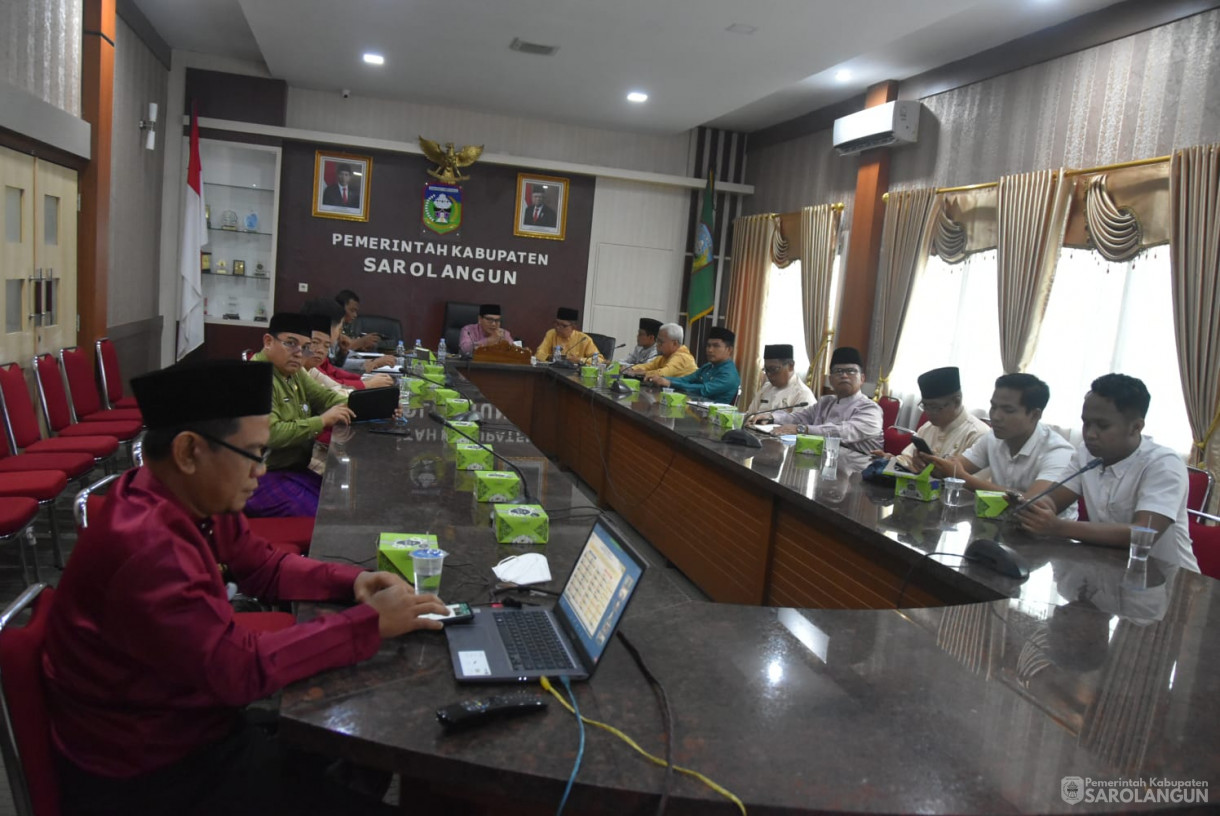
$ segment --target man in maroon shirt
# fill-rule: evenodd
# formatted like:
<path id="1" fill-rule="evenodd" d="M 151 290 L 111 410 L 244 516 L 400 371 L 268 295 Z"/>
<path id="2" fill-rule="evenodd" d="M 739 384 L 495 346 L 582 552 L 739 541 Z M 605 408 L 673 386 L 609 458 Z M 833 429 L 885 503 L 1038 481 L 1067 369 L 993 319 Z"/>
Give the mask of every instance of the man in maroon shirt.
<path id="1" fill-rule="evenodd" d="M 271 365 L 214 360 L 201 366 L 178 366 L 134 379 L 132 386 L 149 430 L 143 445 L 146 466 L 128 471 L 115 483 L 98 518 L 82 534 L 61 579 L 50 616 L 43 663 L 65 814 L 377 813 L 382 807 L 324 779 L 325 760 L 288 753 L 271 735 L 248 721 L 243 707 L 313 673 L 366 660 L 377 652 L 382 639 L 441 624 L 417 616 L 446 609 L 434 596 L 418 595 L 397 576 L 282 554 L 252 534 L 241 511 L 265 469 L 271 396 Z M 264 634 L 242 628 L 228 601 L 226 582 L 234 582 L 242 593 L 270 600 L 355 600 L 355 606 L 277 632 Z"/>

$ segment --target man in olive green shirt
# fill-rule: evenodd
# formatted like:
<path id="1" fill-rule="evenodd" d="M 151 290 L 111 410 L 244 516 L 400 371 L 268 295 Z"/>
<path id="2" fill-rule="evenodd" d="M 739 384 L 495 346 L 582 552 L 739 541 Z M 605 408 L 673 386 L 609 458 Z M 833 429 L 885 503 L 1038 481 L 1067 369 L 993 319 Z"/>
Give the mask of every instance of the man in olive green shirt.
<path id="1" fill-rule="evenodd" d="M 347 396 L 325 388 L 311 379 L 303 368 L 303 350 L 310 343 L 312 326 L 310 316 L 280 312 L 273 316 L 264 339 L 264 348 L 251 359 L 273 363 L 273 396 L 267 472 L 260 478 L 258 487 L 247 503 L 244 512 L 249 516 L 316 516 L 322 477 L 308 468 L 315 440 L 325 430 L 339 423 L 348 424 L 354 416 L 347 404 Z"/>

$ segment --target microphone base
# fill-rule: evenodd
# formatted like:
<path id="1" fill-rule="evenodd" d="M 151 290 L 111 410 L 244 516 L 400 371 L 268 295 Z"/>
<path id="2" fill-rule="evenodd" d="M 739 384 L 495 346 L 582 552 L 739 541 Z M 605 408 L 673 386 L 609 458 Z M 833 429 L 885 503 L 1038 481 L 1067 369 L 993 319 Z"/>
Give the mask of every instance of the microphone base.
<path id="1" fill-rule="evenodd" d="M 757 437 L 743 429 L 734 429 L 727 432 L 722 436 L 720 441 L 727 444 L 733 444 L 751 448 L 762 448 L 762 443 Z"/>

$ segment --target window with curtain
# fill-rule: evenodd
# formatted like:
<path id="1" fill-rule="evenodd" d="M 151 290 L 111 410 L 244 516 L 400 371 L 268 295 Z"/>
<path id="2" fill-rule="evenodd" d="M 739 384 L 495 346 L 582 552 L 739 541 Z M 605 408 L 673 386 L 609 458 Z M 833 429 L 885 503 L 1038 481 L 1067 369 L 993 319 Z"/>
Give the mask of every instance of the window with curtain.
<path id="1" fill-rule="evenodd" d="M 1193 444 L 1182 391 L 1174 329 L 1168 245 L 1146 249 L 1128 262 L 1108 262 L 1093 250 L 1062 249 L 1038 343 L 1029 371 L 1048 383 L 1052 397 L 1043 419 L 1069 433 L 1074 444 L 1080 441 L 1080 409 L 1091 380 L 1104 373 L 1117 372 L 1140 378 L 1152 396 L 1145 432 L 1158 442 L 1186 455 Z"/>
<path id="2" fill-rule="evenodd" d="M 997 254 L 995 249 L 972 254 L 959 264 L 948 264 L 936 256 L 930 257 L 922 274 L 914 283 L 890 382 L 891 394 L 903 402 L 898 424 L 914 428 L 920 414 L 917 404 L 920 399 L 917 378 L 923 372 L 943 366 L 957 366 L 961 373 L 964 405 L 972 412 L 987 411 L 996 378 L 1002 373 L 998 319 Z"/>
<path id="3" fill-rule="evenodd" d="M 809 356 L 805 343 L 806 323 L 802 308 L 801 262 L 795 259 L 784 269 L 773 264 L 769 267 L 762 325 L 761 345 L 776 343 L 791 343 L 794 348 L 795 372 L 802 377 L 809 367 Z M 829 324 L 832 329 L 837 326 L 839 307 L 839 293 L 841 282 L 841 256 L 836 255 L 832 274 L 829 298 L 832 305 Z"/>

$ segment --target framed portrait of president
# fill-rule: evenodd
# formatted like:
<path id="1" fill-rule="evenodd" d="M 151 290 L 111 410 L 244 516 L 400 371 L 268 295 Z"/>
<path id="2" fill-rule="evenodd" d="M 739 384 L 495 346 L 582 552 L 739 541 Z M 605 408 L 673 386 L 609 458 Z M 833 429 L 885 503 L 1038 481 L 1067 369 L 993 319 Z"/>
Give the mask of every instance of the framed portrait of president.
<path id="1" fill-rule="evenodd" d="M 373 157 L 331 151 L 317 150 L 315 158 L 315 171 L 312 215 L 318 217 L 367 222 L 369 218 L 369 202 Z"/>
<path id="2" fill-rule="evenodd" d="M 517 185 L 514 236 L 564 241 L 566 233 L 566 215 L 569 185 L 569 179 L 529 173 L 518 173 Z"/>

